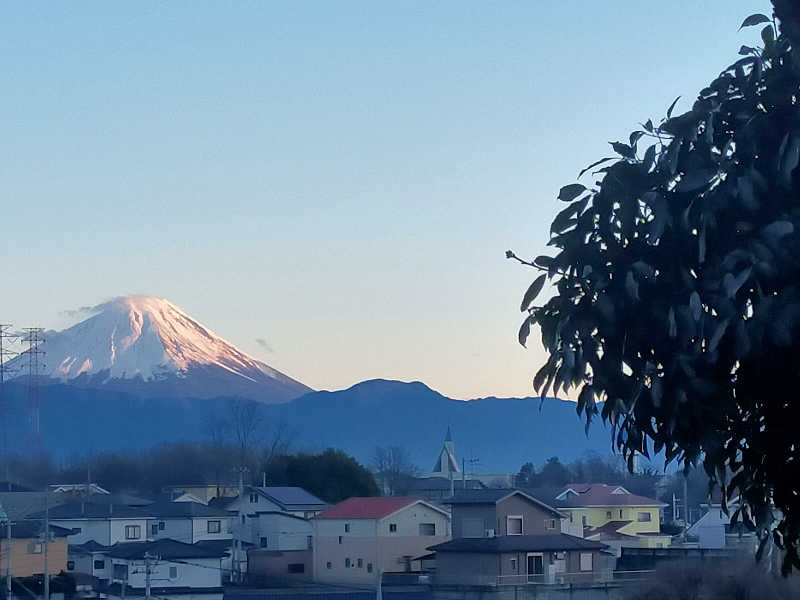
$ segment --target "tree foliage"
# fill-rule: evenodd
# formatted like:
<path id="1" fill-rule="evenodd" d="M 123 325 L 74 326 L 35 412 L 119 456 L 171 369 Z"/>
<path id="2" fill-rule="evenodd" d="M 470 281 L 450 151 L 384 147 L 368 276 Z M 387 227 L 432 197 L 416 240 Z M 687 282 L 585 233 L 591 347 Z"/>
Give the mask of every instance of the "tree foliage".
<path id="1" fill-rule="evenodd" d="M 800 171 L 800 52 L 793 49 L 787 28 L 779 35 L 775 19 L 756 14 L 742 24 L 761 28 L 761 47 L 742 46 L 739 59 L 702 90 L 689 111 L 674 115 L 675 101 L 658 124 L 648 120 L 624 141 L 611 143 L 615 158 L 601 160 L 581 171 L 599 175 L 594 183 L 571 183 L 560 190 L 559 199 L 566 203 L 551 225 L 552 255 L 523 261 L 510 251 L 506 255 L 541 272 L 524 296 L 519 340 L 524 345 L 535 322 L 550 358 L 535 375 L 534 386 L 542 396 L 579 389 L 577 409 L 588 425 L 597 414 L 612 425 L 615 445 L 632 466 L 635 453 L 664 452 L 667 461 L 679 460 L 687 469 L 702 462 L 713 483 L 721 486 L 727 499 L 741 495 L 743 507 L 732 516 L 759 532 L 765 548 L 769 539 L 786 549 L 784 570 L 799 567 L 800 495 L 796 494 L 800 477 L 800 405 L 792 400 L 800 353 Z M 535 302 L 547 279 L 555 288 L 556 294 L 540 306 Z M 791 2 L 776 2 L 776 7 L 792 12 Z"/>

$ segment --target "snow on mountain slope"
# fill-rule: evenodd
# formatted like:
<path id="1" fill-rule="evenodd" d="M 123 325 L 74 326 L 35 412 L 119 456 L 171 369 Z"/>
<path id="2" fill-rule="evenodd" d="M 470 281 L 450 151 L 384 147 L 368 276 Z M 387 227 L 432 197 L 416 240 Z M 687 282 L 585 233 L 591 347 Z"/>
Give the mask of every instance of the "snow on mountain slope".
<path id="1" fill-rule="evenodd" d="M 244 353 L 190 317 L 177 306 L 164 299 L 152 296 L 137 295 L 117 298 L 96 307 L 97 314 L 61 332 L 47 331 L 41 347 L 45 352 L 43 375 L 59 381 L 90 387 L 104 386 L 149 396 L 211 397 L 225 395 L 236 395 L 269 402 L 287 401 L 308 392 L 310 388 Z M 23 367 L 24 355 L 16 359 Z"/>

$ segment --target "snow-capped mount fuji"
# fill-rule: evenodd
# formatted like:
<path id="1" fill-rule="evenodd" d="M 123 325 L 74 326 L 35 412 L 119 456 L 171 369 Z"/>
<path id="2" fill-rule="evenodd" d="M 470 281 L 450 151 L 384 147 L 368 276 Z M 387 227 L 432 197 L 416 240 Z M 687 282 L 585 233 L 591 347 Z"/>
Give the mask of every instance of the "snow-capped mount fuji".
<path id="1" fill-rule="evenodd" d="M 272 403 L 289 401 L 313 390 L 245 353 L 193 319 L 178 307 L 165 299 L 152 296 L 136 295 L 117 298 L 95 307 L 93 316 L 60 332 L 46 331 L 40 348 L 46 353 L 42 375 L 54 382 L 123 391 L 146 397 L 208 398 L 222 396 L 234 396 Z M 20 372 L 24 372 L 24 354 L 12 362 L 19 362 Z"/>

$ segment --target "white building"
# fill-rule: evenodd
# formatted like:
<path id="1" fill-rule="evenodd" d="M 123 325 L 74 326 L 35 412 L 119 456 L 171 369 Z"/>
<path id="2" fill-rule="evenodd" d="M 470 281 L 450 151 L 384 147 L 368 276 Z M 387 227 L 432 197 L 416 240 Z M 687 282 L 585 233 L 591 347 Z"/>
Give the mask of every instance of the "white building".
<path id="1" fill-rule="evenodd" d="M 709 549 L 739 549 L 749 552 L 755 552 L 758 543 L 755 534 L 747 530 L 741 522 L 733 526 L 730 525 L 731 516 L 738 508 L 738 504 L 731 502 L 728 506 L 729 514 L 725 514 L 720 504 L 706 504 L 700 505 L 706 510 L 705 514 L 688 529 L 688 535 L 698 538 L 698 548 Z"/>
<path id="2" fill-rule="evenodd" d="M 147 520 L 147 539 L 152 540 L 167 538 L 186 543 L 193 544 L 199 541 L 218 540 L 232 540 L 231 515 L 226 509 L 212 507 L 196 502 L 183 500 L 179 501 L 157 503 L 147 507 L 147 511 L 153 516 Z"/>
<path id="3" fill-rule="evenodd" d="M 79 545 L 92 540 L 104 546 L 110 546 L 114 544 L 147 540 L 148 520 L 154 517 L 146 507 L 134 507 L 112 504 L 99 504 L 86 501 L 74 501 L 49 509 L 49 519 L 52 524 L 73 530 L 73 534 L 68 537 L 69 544 Z"/>
<path id="4" fill-rule="evenodd" d="M 419 561 L 413 560 L 429 553 L 427 548 L 450 539 L 450 515 L 446 510 L 417 498 L 382 497 L 378 498 L 350 498 L 322 512 L 313 519 L 314 532 L 313 573 L 315 582 L 375 585 L 381 572 L 416 571 L 420 569 Z"/>
<path id="5" fill-rule="evenodd" d="M 188 544 L 168 539 L 163 539 L 151 542 L 119 544 L 108 551 L 107 558 L 111 563 L 111 583 L 104 591 L 110 599 L 115 600 L 123 597 L 122 586 L 125 585 L 124 597 L 145 595 L 146 571 L 149 565 L 151 594 L 161 600 L 222 600 L 223 595 L 222 580 L 222 552 L 201 546 Z"/>

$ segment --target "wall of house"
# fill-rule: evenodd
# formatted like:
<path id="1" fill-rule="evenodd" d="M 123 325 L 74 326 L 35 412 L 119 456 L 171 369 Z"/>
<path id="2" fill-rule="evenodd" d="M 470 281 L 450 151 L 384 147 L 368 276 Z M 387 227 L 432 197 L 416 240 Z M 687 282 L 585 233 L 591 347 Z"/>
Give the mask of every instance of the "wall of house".
<path id="1" fill-rule="evenodd" d="M 689 528 L 689 534 L 698 537 L 698 544 L 700 548 L 720 549 L 725 548 L 726 544 L 725 526 L 730 522 L 730 517 L 726 516 L 720 507 L 712 507 L 694 524 Z"/>
<path id="2" fill-rule="evenodd" d="M 191 519 L 185 518 L 165 518 L 163 519 L 152 519 L 147 521 L 147 539 L 154 540 L 165 538 L 169 538 L 186 543 L 193 543 L 192 528 L 192 524 Z M 159 529 L 158 524 L 164 522 L 164 530 Z"/>
<path id="3" fill-rule="evenodd" d="M 34 544 L 40 547 L 41 545 L 38 539 L 14 538 L 11 544 L 11 568 L 12 576 L 20 578 L 44 573 L 44 552 L 32 552 Z M 48 550 L 48 571 L 52 576 L 67 570 L 67 538 L 59 537 L 50 542 Z M 5 572 L 5 561 L 8 551 L 8 540 L 3 538 L 0 544 L 0 554 L 3 558 L 3 572 Z"/>
<path id="4" fill-rule="evenodd" d="M 309 549 L 309 538 L 313 533 L 312 522 L 281 514 L 259 514 L 258 519 L 258 538 L 256 542 L 259 547 L 277 551 L 304 550 Z M 262 544 L 266 540 L 266 545 Z"/>
<path id="5" fill-rule="evenodd" d="M 93 540 L 103 545 L 111 545 L 111 541 L 109 520 L 105 519 L 101 520 L 55 519 L 51 519 L 50 524 L 69 529 L 81 530 L 67 537 L 70 544 L 82 544 L 88 541 Z"/>
<path id="6" fill-rule="evenodd" d="M 191 520 L 192 536 L 192 543 L 203 540 L 209 540 L 232 539 L 232 536 L 230 523 L 231 519 L 224 516 L 218 516 L 216 517 L 207 517 L 195 518 Z M 220 526 L 218 533 L 210 533 L 208 530 L 208 521 L 218 521 Z"/>
<path id="7" fill-rule="evenodd" d="M 250 502 L 250 493 L 245 489 L 243 496 L 237 499 L 227 506 L 227 510 L 232 511 L 240 511 L 246 514 L 252 514 L 261 511 L 282 511 L 281 507 L 259 494 L 254 497 L 255 502 Z"/>
<path id="8" fill-rule="evenodd" d="M 183 587 L 214 588 L 221 587 L 222 583 L 221 572 L 221 558 L 203 559 L 192 558 L 187 560 L 190 564 L 160 560 L 151 562 L 151 586 L 156 587 Z M 128 566 L 128 585 L 135 588 L 145 588 L 145 560 L 128 560 L 113 558 L 111 564 L 119 564 Z M 175 569 L 173 578 L 170 571 L 171 567 Z M 174 559 L 178 561 L 182 559 Z"/>
<path id="9" fill-rule="evenodd" d="M 452 532 L 453 538 L 472 537 L 484 537 L 486 529 L 496 529 L 497 525 L 497 519 L 496 506 L 493 504 L 454 504 L 452 507 Z M 482 524 L 482 526 L 472 525 L 475 523 Z M 474 527 L 474 531 L 469 530 Z"/>
<path id="10" fill-rule="evenodd" d="M 585 515 L 588 527 L 599 527 L 611 521 L 629 520 L 633 522 L 624 529 L 624 533 L 631 535 L 642 533 L 656 533 L 660 531 L 660 512 L 658 507 L 639 506 L 621 507 L 609 506 L 605 507 L 577 508 L 563 509 L 572 513 L 574 522 L 581 523 Z M 651 516 L 649 521 L 638 521 L 638 513 L 647 513 Z"/>
<path id="11" fill-rule="evenodd" d="M 405 557 L 415 558 L 430 553 L 426 548 L 451 539 L 447 533 L 449 528 L 447 516 L 426 506 L 417 504 L 382 520 L 364 519 L 322 519 L 314 521 L 314 577 L 317 582 L 371 585 L 375 583 L 379 572 L 404 572 L 408 563 Z M 419 523 L 434 523 L 437 536 L 419 536 Z M 419 561 L 412 561 L 411 570 L 420 570 Z M 396 531 L 390 532 L 392 524 L 396 525 Z"/>
<path id="12" fill-rule="evenodd" d="M 73 572 L 90 574 L 100 579 L 110 579 L 111 575 L 111 562 L 104 553 L 100 552 L 94 553 L 73 553 L 68 547 L 68 561 L 73 562 L 73 569 L 69 570 Z M 96 561 L 102 561 L 102 568 L 96 568 Z"/>
<path id="13" fill-rule="evenodd" d="M 561 531 L 561 525 L 560 518 L 554 516 L 551 512 L 544 509 L 520 495 L 512 495 L 497 503 L 496 507 L 497 521 L 495 528 L 498 535 L 508 535 L 507 517 L 523 515 L 523 535 L 538 535 L 558 533 Z M 548 527 L 555 518 L 554 527 Z"/>
<path id="14" fill-rule="evenodd" d="M 109 546 L 119 542 L 122 543 L 138 541 L 146 541 L 148 532 L 147 529 L 147 519 L 110 519 L 110 538 Z M 128 539 L 126 536 L 126 526 L 139 526 L 140 537 L 137 539 Z"/>
<path id="15" fill-rule="evenodd" d="M 248 582 L 252 585 L 264 585 L 269 582 L 292 581 L 311 581 L 313 577 L 313 554 L 312 550 L 274 551 L 259 549 L 254 549 L 248 552 Z M 289 565 L 303 565 L 303 572 L 290 572 Z"/>
<path id="16" fill-rule="evenodd" d="M 500 572 L 502 559 L 501 555 L 484 553 L 448 552 L 437 552 L 436 557 L 436 570 L 435 579 L 438 584 L 459 584 L 471 582 L 476 585 L 491 585 L 495 583 Z"/>

